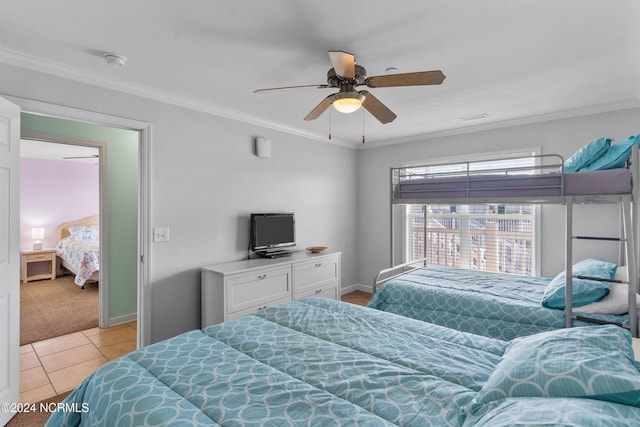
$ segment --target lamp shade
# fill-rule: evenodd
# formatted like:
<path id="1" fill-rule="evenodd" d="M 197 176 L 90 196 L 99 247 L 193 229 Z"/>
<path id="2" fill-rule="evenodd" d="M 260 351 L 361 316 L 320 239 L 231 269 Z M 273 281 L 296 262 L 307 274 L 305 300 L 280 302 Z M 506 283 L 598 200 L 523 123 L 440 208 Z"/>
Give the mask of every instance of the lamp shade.
<path id="1" fill-rule="evenodd" d="M 361 107 L 365 97 L 363 94 L 353 91 L 355 92 L 342 92 L 337 94 L 332 104 L 335 109 L 340 112 L 345 113 L 351 113 L 357 110 Z"/>
<path id="2" fill-rule="evenodd" d="M 33 241 L 34 239 L 33 245 L 33 249 L 36 250 L 41 250 L 42 248 L 42 244 L 41 239 L 43 239 L 45 230 L 41 227 L 33 227 L 31 233 Z"/>
<path id="3" fill-rule="evenodd" d="M 31 232 L 32 238 L 32 239 L 36 240 L 40 240 L 44 238 L 45 229 L 41 227 L 35 227 L 33 228 L 32 229 L 32 234 Z"/>

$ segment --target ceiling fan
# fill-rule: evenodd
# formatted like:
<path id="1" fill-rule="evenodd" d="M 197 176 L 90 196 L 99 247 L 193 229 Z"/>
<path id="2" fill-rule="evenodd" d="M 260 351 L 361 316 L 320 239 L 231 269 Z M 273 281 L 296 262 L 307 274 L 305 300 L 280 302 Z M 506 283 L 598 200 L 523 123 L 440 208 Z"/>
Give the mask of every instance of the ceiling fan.
<path id="1" fill-rule="evenodd" d="M 95 158 L 99 158 L 99 155 L 95 154 L 91 155 L 83 156 L 75 156 L 63 157 L 63 159 L 78 159 Z"/>
<path id="2" fill-rule="evenodd" d="M 313 88 L 339 88 L 338 92 L 328 96 L 319 103 L 304 119 L 308 121 L 316 119 L 331 105 L 340 112 L 349 113 L 357 110 L 362 106 L 383 124 L 391 122 L 397 117 L 393 112 L 367 90 L 357 91 L 355 87 L 364 85 L 370 88 L 427 85 L 440 85 L 446 77 L 441 70 L 395 74 L 367 77 L 365 68 L 355 64 L 355 58 L 353 54 L 342 51 L 328 51 L 329 57 L 333 67 L 327 72 L 327 84 L 281 87 L 255 90 L 254 93 L 263 93 L 286 90 Z"/>

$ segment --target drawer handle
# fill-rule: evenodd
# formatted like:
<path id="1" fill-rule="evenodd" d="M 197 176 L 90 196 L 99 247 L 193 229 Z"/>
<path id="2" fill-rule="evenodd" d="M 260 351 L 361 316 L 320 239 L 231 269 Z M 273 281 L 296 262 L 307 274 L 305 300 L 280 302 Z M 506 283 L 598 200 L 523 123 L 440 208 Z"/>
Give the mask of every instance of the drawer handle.
<path id="1" fill-rule="evenodd" d="M 322 289 L 319 289 L 314 292 L 317 294 L 318 294 L 322 292 Z"/>
<path id="2" fill-rule="evenodd" d="M 259 275 L 258 278 L 259 279 L 261 280 L 266 278 L 267 276 L 267 274 L 262 274 L 264 275 Z"/>
<path id="3" fill-rule="evenodd" d="M 319 267 L 322 266 L 322 263 L 317 263 L 316 262 L 315 267 Z"/>
<path id="4" fill-rule="evenodd" d="M 257 311 L 260 311 L 267 308 L 266 304 L 265 306 L 261 307 L 258 307 Z"/>

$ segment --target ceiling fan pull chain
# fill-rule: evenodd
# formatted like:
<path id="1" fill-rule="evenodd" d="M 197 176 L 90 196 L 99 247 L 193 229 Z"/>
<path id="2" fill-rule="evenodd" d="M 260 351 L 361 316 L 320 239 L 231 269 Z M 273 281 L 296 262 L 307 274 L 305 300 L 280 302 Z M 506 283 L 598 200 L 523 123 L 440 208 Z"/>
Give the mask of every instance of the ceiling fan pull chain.
<path id="1" fill-rule="evenodd" d="M 366 143 L 365 142 L 365 120 L 364 109 L 362 109 L 362 144 Z"/>
<path id="2" fill-rule="evenodd" d="M 329 132 L 328 139 L 331 140 L 332 138 L 332 113 L 330 109 L 329 112 Z"/>

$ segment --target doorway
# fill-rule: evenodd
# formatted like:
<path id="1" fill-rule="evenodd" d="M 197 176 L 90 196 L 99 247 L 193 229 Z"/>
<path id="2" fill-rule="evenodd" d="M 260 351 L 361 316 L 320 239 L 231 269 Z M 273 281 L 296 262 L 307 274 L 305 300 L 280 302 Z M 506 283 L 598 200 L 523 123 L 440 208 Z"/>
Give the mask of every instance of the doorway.
<path id="1" fill-rule="evenodd" d="M 21 224 L 20 241 L 22 262 L 20 292 L 20 344 L 23 345 L 99 326 L 100 298 L 108 298 L 108 287 L 103 293 L 99 293 L 101 236 L 99 232 L 101 197 L 101 155 L 102 145 L 81 145 L 29 139 L 21 139 L 20 148 L 20 208 Z"/>
<path id="2" fill-rule="evenodd" d="M 100 180 L 102 189 L 100 204 L 100 233 L 103 237 L 100 255 L 100 300 L 100 327 L 107 327 L 136 320 L 138 276 L 139 194 L 140 168 L 139 163 L 140 141 L 140 133 L 137 131 L 37 114 L 21 112 L 21 135 L 23 139 L 36 139 L 69 144 L 99 146 L 102 150 L 102 165 Z"/>
<path id="3" fill-rule="evenodd" d="M 7 95 L 2 95 L 10 102 L 18 106 L 22 112 L 49 117 L 62 117 L 69 120 L 81 123 L 98 124 L 116 129 L 135 131 L 137 138 L 137 151 L 139 174 L 135 180 L 138 184 L 139 192 L 137 200 L 138 204 L 137 232 L 135 236 L 137 240 L 137 293 L 136 297 L 137 305 L 137 347 L 151 344 L 151 291 L 149 281 L 151 267 L 150 248 L 151 240 L 150 225 L 150 152 L 152 128 L 149 123 L 133 119 L 105 114 L 28 99 Z M 101 308 L 101 322 L 104 311 L 104 304 Z M 67 135 L 67 140 L 74 137 Z M 42 135 L 33 135 L 37 137 Z"/>
<path id="4" fill-rule="evenodd" d="M 150 245 L 148 228 L 150 200 L 149 183 L 149 150 L 151 138 L 151 127 L 148 123 L 11 96 L 3 95 L 4 99 L 0 98 L 0 115 L 5 131 L 0 139 L 0 170 L 0 177 L 4 210 L 0 214 L 4 228 L 0 230 L 0 234 L 10 237 L 4 240 L 8 244 L 0 248 L 0 265 L 2 296 L 0 304 L 7 315 L 8 322 L 3 322 L 1 334 L 11 345 L 3 347 L 0 353 L 0 365 L 5 367 L 5 376 L 0 376 L 0 395 L 5 402 L 18 402 L 20 378 L 19 371 L 19 281 L 20 277 L 19 244 L 19 144 L 20 134 L 25 137 L 21 124 L 24 118 L 20 111 L 48 117 L 64 117 L 84 123 L 101 123 L 105 126 L 111 126 L 121 129 L 133 130 L 137 138 L 135 143 L 139 172 L 133 180 L 140 191 L 135 201 L 139 206 L 138 215 L 135 222 L 137 229 L 135 235 L 136 262 L 137 316 L 136 347 L 150 343 L 150 290 L 146 284 L 150 273 L 150 266 L 147 254 Z M 55 129 L 33 136 L 52 135 L 60 135 Z M 11 419 L 9 414 L 0 415 L 0 425 Z"/>

